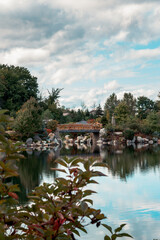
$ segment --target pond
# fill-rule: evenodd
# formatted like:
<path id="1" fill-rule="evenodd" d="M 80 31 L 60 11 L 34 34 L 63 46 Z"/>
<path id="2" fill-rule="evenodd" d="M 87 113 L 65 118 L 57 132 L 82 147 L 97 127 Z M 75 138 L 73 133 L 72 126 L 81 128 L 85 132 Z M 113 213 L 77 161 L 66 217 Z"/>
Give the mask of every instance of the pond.
<path id="1" fill-rule="evenodd" d="M 124 231 L 132 235 L 137 240 L 147 240 L 160 239 L 160 158 L 160 146 L 145 147 L 139 146 L 133 146 L 126 148 L 124 146 L 114 147 L 97 147 L 93 148 L 95 149 L 82 147 L 80 149 L 74 148 L 64 149 L 66 148 L 40 151 L 28 149 L 24 154 L 27 157 L 19 162 L 19 179 L 13 179 L 13 182 L 19 184 L 21 189 L 20 198 L 21 203 L 24 204 L 27 202 L 27 194 L 33 189 L 44 182 L 53 182 L 54 179 L 59 173 L 50 170 L 51 167 L 57 167 L 57 166 L 54 160 L 59 157 L 68 156 L 75 156 L 87 159 L 87 157 L 94 157 L 108 164 L 109 168 L 105 169 L 101 168 L 100 170 L 107 174 L 107 177 L 102 177 L 98 178 L 99 185 L 94 185 L 90 187 L 98 193 L 93 195 L 94 207 L 98 209 L 99 207 L 107 217 L 106 223 L 115 228 L 123 223 L 127 224 L 124 229 Z M 100 240 L 104 239 L 105 229 L 101 227 L 97 228 L 94 226 L 87 229 L 88 233 L 87 235 L 83 233 L 79 239 L 84 240 Z"/>

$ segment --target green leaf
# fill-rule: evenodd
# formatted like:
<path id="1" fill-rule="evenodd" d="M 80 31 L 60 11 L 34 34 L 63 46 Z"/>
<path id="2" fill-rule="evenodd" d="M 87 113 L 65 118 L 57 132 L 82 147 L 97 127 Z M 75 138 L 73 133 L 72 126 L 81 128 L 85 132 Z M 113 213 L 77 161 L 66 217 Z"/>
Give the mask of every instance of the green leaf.
<path id="1" fill-rule="evenodd" d="M 85 190 L 83 193 L 83 197 L 85 197 L 89 195 L 92 195 L 94 193 L 98 193 L 92 190 Z"/>
<path id="2" fill-rule="evenodd" d="M 59 159 L 55 160 L 55 162 L 67 168 L 68 166 L 62 159 Z"/>
<path id="3" fill-rule="evenodd" d="M 85 171 L 89 171 L 89 165 L 90 167 L 89 160 L 86 160 L 85 164 L 84 162 L 84 168 L 87 170 Z"/>
<path id="4" fill-rule="evenodd" d="M 114 240 L 118 237 L 117 236 L 116 234 L 113 234 L 111 239 Z"/>
<path id="5" fill-rule="evenodd" d="M 53 168 L 51 168 L 51 170 L 58 171 L 65 173 L 67 172 L 63 169 Z"/>
<path id="6" fill-rule="evenodd" d="M 110 231 L 111 234 L 113 234 L 112 229 L 109 225 L 105 224 L 102 224 L 106 229 Z"/>
<path id="7" fill-rule="evenodd" d="M 103 172 L 97 171 L 92 171 L 92 176 L 106 176 L 108 175 L 101 173 Z"/>
<path id="8" fill-rule="evenodd" d="M 126 224 L 121 224 L 120 227 L 119 227 L 115 229 L 115 233 L 120 232 Z"/>
<path id="9" fill-rule="evenodd" d="M 68 180 L 67 180 L 64 178 L 56 178 L 56 182 L 57 181 L 64 185 L 68 186 Z"/>
<path id="10" fill-rule="evenodd" d="M 78 163 L 84 163 L 84 160 L 82 159 L 77 159 L 73 160 L 70 166 L 70 167 L 77 166 L 78 166 Z"/>
<path id="11" fill-rule="evenodd" d="M 105 235 L 104 240 L 111 240 L 111 238 L 107 235 Z"/>
<path id="12" fill-rule="evenodd" d="M 106 163 L 98 162 L 94 164 L 93 163 L 93 167 L 108 167 L 108 165 Z"/>
<path id="13" fill-rule="evenodd" d="M 84 199 L 85 202 L 88 202 L 93 205 L 93 200 L 89 199 Z"/>
<path id="14" fill-rule="evenodd" d="M 95 184 L 99 184 L 97 181 L 93 180 L 89 180 L 88 183 Z"/>
<path id="15" fill-rule="evenodd" d="M 75 229 L 72 229 L 73 234 L 74 233 L 80 237 L 80 236 L 79 232 Z"/>
<path id="16" fill-rule="evenodd" d="M 78 228 L 82 231 L 87 234 L 87 231 L 84 227 L 76 226 Z"/>
<path id="17" fill-rule="evenodd" d="M 117 234 L 117 237 L 127 237 L 134 238 L 132 236 L 126 233 L 120 233 L 122 234 Z"/>

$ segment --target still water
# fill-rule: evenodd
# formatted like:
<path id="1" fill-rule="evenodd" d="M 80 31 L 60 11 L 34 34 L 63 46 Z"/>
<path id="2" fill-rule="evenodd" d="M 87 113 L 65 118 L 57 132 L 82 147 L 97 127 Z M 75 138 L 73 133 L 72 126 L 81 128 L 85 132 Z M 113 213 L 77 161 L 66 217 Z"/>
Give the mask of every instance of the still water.
<path id="1" fill-rule="evenodd" d="M 94 207 L 98 209 L 100 208 L 107 217 L 105 223 L 115 228 L 123 223 L 127 224 L 123 231 L 125 231 L 133 236 L 137 240 L 152 240 L 156 239 L 160 240 L 160 146 L 141 148 L 142 147 L 135 148 L 132 146 L 125 149 L 122 145 L 118 148 L 110 148 L 106 146 L 102 148 L 98 146 L 94 149 L 83 148 L 78 150 L 76 148 L 48 150 L 45 151 L 29 150 L 23 154 L 27 157 L 19 162 L 19 179 L 14 179 L 14 181 L 19 183 L 21 190 L 19 197 L 22 204 L 27 203 L 27 194 L 33 189 L 44 182 L 52 182 L 59 173 L 50 170 L 51 167 L 58 167 L 54 161 L 56 158 L 64 156 L 74 156 L 86 158 L 92 156 L 108 164 L 109 168 L 105 169 L 101 168 L 100 170 L 107 174 L 107 177 L 102 177 L 98 178 L 99 185 L 94 185 L 90 187 L 98 193 L 93 195 Z M 97 228 L 94 226 L 87 229 L 88 233 L 87 235 L 82 233 L 79 239 L 84 240 L 104 240 L 105 229 L 101 227 Z M 120 238 L 124 240 L 128 238 Z"/>

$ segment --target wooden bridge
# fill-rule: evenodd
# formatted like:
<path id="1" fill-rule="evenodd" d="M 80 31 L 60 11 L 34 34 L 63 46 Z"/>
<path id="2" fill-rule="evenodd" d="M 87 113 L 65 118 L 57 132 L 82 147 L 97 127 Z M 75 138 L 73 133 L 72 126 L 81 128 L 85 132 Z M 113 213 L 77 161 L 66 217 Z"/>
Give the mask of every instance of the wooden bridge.
<path id="1" fill-rule="evenodd" d="M 99 132 L 102 127 L 102 124 L 98 123 L 88 124 L 89 123 L 85 124 L 78 124 L 74 123 L 76 124 L 59 124 L 57 129 L 59 133 L 70 133 L 72 134 L 74 139 L 76 138 L 79 133 L 90 133 L 90 137 L 91 135 L 93 145 L 96 145 L 97 141 L 99 138 Z"/>
<path id="2" fill-rule="evenodd" d="M 59 124 L 58 127 L 58 131 L 61 133 L 99 133 L 99 132 L 102 127 L 103 126 L 99 123 L 89 124 L 78 124 L 74 123 L 76 124 Z"/>

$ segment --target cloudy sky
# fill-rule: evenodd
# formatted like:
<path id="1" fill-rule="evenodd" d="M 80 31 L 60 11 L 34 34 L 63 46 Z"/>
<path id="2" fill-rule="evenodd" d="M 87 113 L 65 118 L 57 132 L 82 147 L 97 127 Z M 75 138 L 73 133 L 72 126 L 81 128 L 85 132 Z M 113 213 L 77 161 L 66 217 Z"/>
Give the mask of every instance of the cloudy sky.
<path id="1" fill-rule="evenodd" d="M 110 94 L 114 92 L 121 98 L 124 92 L 132 92 L 136 97 L 144 95 L 155 100 L 160 89 L 160 0 L 82 0 L 78 1 L 72 0 L 0 0 L 0 63 L 10 64 L 27 67 L 30 71 L 32 75 L 37 76 L 40 90 L 44 95 L 50 88 L 65 88 L 61 93 L 60 103 L 68 107 L 79 107 L 83 102 L 89 107 L 100 104 L 103 106 L 106 99 Z"/>

